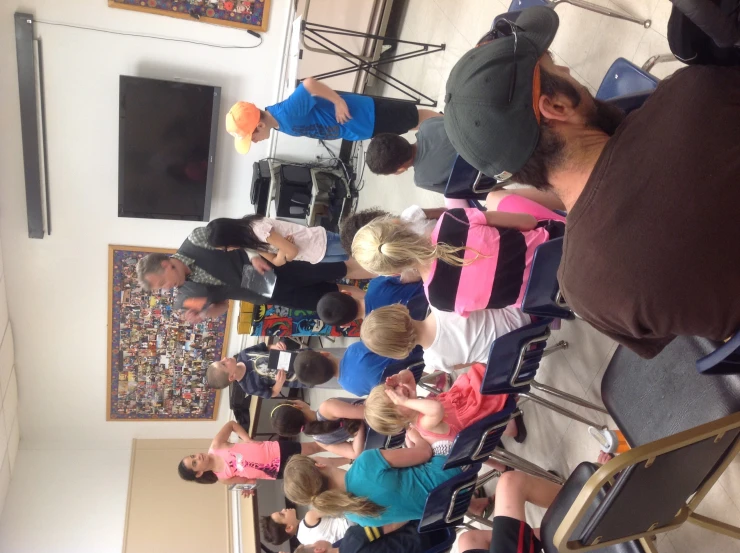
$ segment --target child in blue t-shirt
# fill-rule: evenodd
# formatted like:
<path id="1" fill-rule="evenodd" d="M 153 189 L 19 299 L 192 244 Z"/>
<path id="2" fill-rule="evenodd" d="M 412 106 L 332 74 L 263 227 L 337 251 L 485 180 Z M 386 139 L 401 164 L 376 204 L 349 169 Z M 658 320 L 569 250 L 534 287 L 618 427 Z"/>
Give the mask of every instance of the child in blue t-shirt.
<path id="1" fill-rule="evenodd" d="M 403 134 L 418 127 L 424 120 L 442 115 L 429 109 L 417 109 L 416 105 L 407 101 L 378 98 L 349 93 L 338 93 L 314 78 L 306 78 L 286 100 L 260 110 L 253 103 L 239 102 L 232 107 L 226 118 L 226 130 L 234 137 L 237 151 L 245 154 L 253 142 L 259 142 L 269 137 L 270 130 L 274 129 L 293 136 L 303 136 L 327 140 L 342 139 L 353 141 L 365 140 L 381 133 Z"/>
<path id="2" fill-rule="evenodd" d="M 317 312 L 321 320 L 328 325 L 337 326 L 347 325 L 355 320 L 364 318 L 375 309 L 382 307 L 399 303 L 409 308 L 412 318 L 419 320 L 426 318 L 428 305 L 424 292 L 423 282 L 403 283 L 399 277 L 391 276 L 381 276 L 372 279 L 365 292 L 355 287 L 348 287 L 341 292 L 333 293 L 328 293 L 322 296 L 317 305 Z"/>

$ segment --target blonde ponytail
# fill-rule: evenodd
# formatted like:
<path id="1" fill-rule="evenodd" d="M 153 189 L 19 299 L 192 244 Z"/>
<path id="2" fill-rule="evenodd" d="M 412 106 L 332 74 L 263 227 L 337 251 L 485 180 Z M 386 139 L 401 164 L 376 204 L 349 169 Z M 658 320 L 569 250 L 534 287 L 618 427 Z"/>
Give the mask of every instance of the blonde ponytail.
<path id="1" fill-rule="evenodd" d="M 318 468 L 314 459 L 303 455 L 293 455 L 289 460 L 284 471 L 284 493 L 287 498 L 297 504 L 306 506 L 311 505 L 324 514 L 331 516 L 342 516 L 346 513 L 352 513 L 361 516 L 370 517 L 379 516 L 385 509 L 366 498 L 335 490 L 329 490 L 328 483 Z"/>
<path id="2" fill-rule="evenodd" d="M 364 344 L 373 352 L 379 355 L 395 359 L 405 359 L 414 348 L 417 342 L 417 335 L 407 307 L 400 304 L 395 304 L 375 309 L 365 318 L 360 328 L 360 336 Z"/>
<path id="3" fill-rule="evenodd" d="M 407 417 L 402 414 L 386 393 L 387 388 L 385 384 L 381 384 L 372 389 L 365 402 L 365 420 L 371 428 L 382 435 L 391 436 L 398 434 L 405 429 L 410 422 Z"/>
<path id="4" fill-rule="evenodd" d="M 390 276 L 399 274 L 403 271 L 423 265 L 435 259 L 439 259 L 447 264 L 460 267 L 469 265 L 480 257 L 489 257 L 472 248 L 452 246 L 441 242 L 433 245 L 429 237 L 421 235 L 412 230 L 408 225 L 396 218 L 390 217 L 383 217 L 373 220 L 358 231 L 352 243 L 352 257 L 365 269 L 376 274 Z M 463 255 L 466 250 L 470 250 L 477 254 L 475 258 L 466 260 Z"/>

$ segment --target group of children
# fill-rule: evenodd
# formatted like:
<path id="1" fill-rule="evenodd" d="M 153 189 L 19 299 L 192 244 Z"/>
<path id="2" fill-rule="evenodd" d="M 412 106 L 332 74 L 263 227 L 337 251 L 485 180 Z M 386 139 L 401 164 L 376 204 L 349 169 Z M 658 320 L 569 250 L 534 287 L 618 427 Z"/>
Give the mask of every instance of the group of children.
<path id="1" fill-rule="evenodd" d="M 186 456 L 177 467 L 181 478 L 200 483 L 253 484 L 259 479 L 284 479 L 285 496 L 294 503 L 312 507 L 302 522 L 290 508 L 261 519 L 263 536 L 276 545 L 293 535 L 319 553 L 329 553 L 338 540 L 357 541 L 352 525 L 362 526 L 369 541 L 391 534 L 402 540 L 410 522 L 421 518 L 427 496 L 437 486 L 461 472 L 460 468 L 444 469 L 445 457 L 460 430 L 503 408 L 508 396 L 480 394 L 490 344 L 499 336 L 532 322 L 520 309 L 537 246 L 564 233 L 564 218 L 551 210 L 554 200 L 549 194 L 527 191 L 490 193 L 486 211 L 464 208 L 426 210 L 413 206 L 398 216 L 375 209 L 357 213 L 344 222 L 339 234 L 255 215 L 239 219 L 218 219 L 208 224 L 208 245 L 221 250 L 248 249 L 277 267 L 296 261 L 316 263 L 347 261 L 348 276 L 373 276 L 365 293 L 350 286 L 324 295 L 318 302 L 318 314 L 325 323 L 340 326 L 362 318 L 361 341 L 351 345 L 340 359 L 328 352 L 306 350 L 299 353 L 290 371 L 269 368 L 267 347 L 263 343 L 211 364 L 207 372 L 208 386 L 221 389 L 235 381 L 246 393 L 266 398 L 277 397 L 282 387 L 317 386 L 336 378 L 342 389 L 366 399 L 332 398 L 315 409 L 299 400 L 279 404 L 271 413 L 272 426 L 281 437 L 309 436 L 314 442 L 253 441 L 239 424 L 229 422 L 214 439 L 208 452 Z M 353 95 L 340 95 L 313 79 L 306 79 L 288 100 L 262 110 L 241 101 L 228 113 L 227 126 L 242 154 L 274 129 L 294 135 L 361 140 L 385 132 L 401 134 L 440 114 Z M 428 372 L 439 371 L 454 382 L 446 392 L 419 398 L 413 373 L 401 369 L 412 355 L 420 355 Z M 405 430 L 406 448 L 391 450 L 364 450 L 366 425 L 383 435 L 394 435 Z M 504 434 L 522 442 L 527 437 L 522 415 L 511 420 Z M 471 512 L 489 517 L 494 505 L 490 498 L 478 497 L 471 502 Z M 537 482 L 535 504 L 557 493 L 555 484 Z M 242 440 L 234 445 L 227 441 L 232 431 Z M 337 457 L 311 457 L 322 450 Z M 507 467 L 490 462 L 495 469 L 505 472 Z"/>

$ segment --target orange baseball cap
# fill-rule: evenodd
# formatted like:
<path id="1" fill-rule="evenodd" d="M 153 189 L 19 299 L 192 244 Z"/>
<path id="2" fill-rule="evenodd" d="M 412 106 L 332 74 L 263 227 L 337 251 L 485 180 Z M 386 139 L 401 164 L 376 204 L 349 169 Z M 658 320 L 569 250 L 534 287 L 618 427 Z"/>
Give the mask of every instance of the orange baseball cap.
<path id="1" fill-rule="evenodd" d="M 233 105 L 226 117 L 226 131 L 235 138 L 235 149 L 241 154 L 245 154 L 250 150 L 252 135 L 260 120 L 260 110 L 253 104 L 241 101 Z"/>

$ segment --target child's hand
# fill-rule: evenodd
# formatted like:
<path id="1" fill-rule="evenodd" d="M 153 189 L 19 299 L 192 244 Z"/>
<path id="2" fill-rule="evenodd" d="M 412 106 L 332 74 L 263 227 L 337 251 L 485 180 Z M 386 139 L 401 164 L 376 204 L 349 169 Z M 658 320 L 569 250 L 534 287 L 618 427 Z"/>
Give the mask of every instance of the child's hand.
<path id="1" fill-rule="evenodd" d="M 241 492 L 241 496 L 245 498 L 254 496 L 256 490 L 254 489 L 242 489 Z"/>
<path id="2" fill-rule="evenodd" d="M 405 404 L 409 399 L 399 394 L 393 389 L 387 388 L 385 392 L 392 401 L 394 405 L 400 406 Z"/>
<path id="3" fill-rule="evenodd" d="M 425 442 L 424 440 L 418 431 L 414 428 L 409 426 L 406 430 L 405 439 L 406 445 L 408 448 L 415 447 L 419 443 Z"/>
<path id="4" fill-rule="evenodd" d="M 335 103 L 335 115 L 336 119 L 339 124 L 344 124 L 352 118 L 345 100 L 341 98 Z"/>
<path id="5" fill-rule="evenodd" d="M 271 346 L 269 346 L 269 349 L 274 350 L 286 351 L 287 349 L 287 345 L 283 342 L 279 342 Z"/>
<path id="6" fill-rule="evenodd" d="M 295 240 L 293 235 L 292 234 L 288 234 L 290 235 L 284 236 L 285 240 L 292 244 L 295 244 Z"/>
<path id="7" fill-rule="evenodd" d="M 188 322 L 192 324 L 197 324 L 204 321 L 206 318 L 203 312 L 192 309 L 188 309 L 183 315 L 183 318 Z"/>
<path id="8" fill-rule="evenodd" d="M 287 378 L 286 371 L 282 370 L 278 370 L 276 373 L 275 379 L 276 383 L 279 387 L 283 386 Z"/>
<path id="9" fill-rule="evenodd" d="M 288 402 L 290 404 L 294 407 L 301 410 L 302 411 L 311 410 L 310 406 L 305 402 L 301 400 L 293 400 Z"/>
<path id="10" fill-rule="evenodd" d="M 387 377 L 385 382 L 386 386 L 390 388 L 394 388 L 398 386 L 399 384 L 399 380 L 397 375 L 394 375 Z"/>

